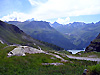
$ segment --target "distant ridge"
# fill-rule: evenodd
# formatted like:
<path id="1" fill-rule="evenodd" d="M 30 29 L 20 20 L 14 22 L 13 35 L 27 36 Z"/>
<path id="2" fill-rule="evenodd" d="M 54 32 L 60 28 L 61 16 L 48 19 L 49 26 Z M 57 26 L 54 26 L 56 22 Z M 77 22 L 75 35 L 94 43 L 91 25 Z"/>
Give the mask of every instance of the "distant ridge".
<path id="1" fill-rule="evenodd" d="M 21 45 L 30 46 L 38 48 L 41 47 L 45 49 L 53 49 L 58 50 L 62 50 L 64 49 L 55 45 L 40 41 L 33 38 L 25 33 L 16 26 L 11 24 L 6 23 L 0 20 L 0 43 L 5 43 L 9 45 Z M 16 23 L 21 23 L 17 21 Z"/>
<path id="2" fill-rule="evenodd" d="M 34 21 L 28 22 L 30 21 L 20 22 L 10 21 L 7 23 L 12 24 L 13 24 L 17 26 L 21 29 L 26 33 L 32 37 L 39 40 L 50 43 L 54 44 L 67 50 L 68 49 L 74 49 L 75 47 L 75 45 L 73 44 L 62 34 L 49 25 L 49 23 L 44 21 Z"/>
<path id="3" fill-rule="evenodd" d="M 82 49 L 87 47 L 90 43 L 90 41 L 91 41 L 96 38 L 97 34 L 98 35 L 99 32 L 100 34 L 100 20 L 99 22 L 93 23 L 94 22 L 91 23 L 77 22 L 70 23 L 65 25 L 59 25 L 59 23 L 54 24 L 56 23 L 52 24 L 52 25 L 55 29 L 65 35 L 67 39 L 68 38 L 75 46 L 76 44 L 76 49 Z"/>

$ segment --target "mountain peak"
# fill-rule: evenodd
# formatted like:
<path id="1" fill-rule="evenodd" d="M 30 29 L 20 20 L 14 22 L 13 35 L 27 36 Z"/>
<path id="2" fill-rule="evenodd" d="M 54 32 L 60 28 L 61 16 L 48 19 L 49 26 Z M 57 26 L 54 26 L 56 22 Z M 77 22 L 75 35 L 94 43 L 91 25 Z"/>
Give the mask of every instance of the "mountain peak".
<path id="1" fill-rule="evenodd" d="M 52 25 L 52 27 L 55 27 L 62 26 L 62 24 L 59 24 L 59 23 L 55 21 Z"/>
<path id="2" fill-rule="evenodd" d="M 99 22 L 96 22 L 96 24 L 100 24 L 100 20 Z"/>

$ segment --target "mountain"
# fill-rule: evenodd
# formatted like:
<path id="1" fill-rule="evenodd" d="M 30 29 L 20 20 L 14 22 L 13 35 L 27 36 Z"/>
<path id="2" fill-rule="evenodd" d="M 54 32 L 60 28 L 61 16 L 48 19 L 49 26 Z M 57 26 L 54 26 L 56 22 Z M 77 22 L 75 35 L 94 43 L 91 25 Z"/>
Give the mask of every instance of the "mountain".
<path id="1" fill-rule="evenodd" d="M 65 24 L 67 25 L 62 25 L 55 27 L 54 28 L 58 31 L 65 35 L 66 37 L 67 38 L 75 45 L 77 46 L 77 49 L 82 49 L 88 46 L 91 40 L 92 41 L 94 38 L 95 40 L 95 37 L 99 34 L 100 30 L 100 22 L 94 23 L 89 23 L 87 24 L 83 22 L 72 22 L 74 23 Z"/>
<path id="2" fill-rule="evenodd" d="M 53 49 L 58 50 L 62 50 L 64 49 L 55 45 L 40 41 L 33 38 L 25 33 L 16 26 L 11 24 L 6 23 L 2 21 L 0 21 L 0 41 L 1 43 L 5 43 L 9 45 L 24 45 L 31 46 L 37 48 L 41 47 L 43 49 Z"/>
<path id="3" fill-rule="evenodd" d="M 26 34 L 24 32 L 14 25 L 5 23 L 5 22 L 0 21 L 0 75 L 81 75 L 83 71 L 84 67 L 85 69 L 86 67 L 87 66 L 85 65 L 94 67 L 95 66 L 91 66 L 97 64 L 97 62 L 87 61 L 79 60 L 75 60 L 69 59 L 66 55 L 70 53 L 64 50 L 62 51 L 57 51 L 53 50 L 53 51 L 49 49 L 45 50 L 47 47 L 43 45 L 47 45 L 40 42 L 39 41 L 32 38 Z M 41 50 L 35 48 L 29 46 L 33 44 L 41 47 L 41 45 L 45 47 L 45 49 Z M 98 65 L 96 65 L 96 68 L 91 71 L 90 72 L 98 74 L 100 73 Z M 26 46 L 11 45 L 8 45 L 5 43 L 14 44 L 21 44 L 25 45 Z M 97 70 L 98 70 L 98 72 L 94 72 Z M 28 46 L 27 46 L 25 44 L 30 45 Z M 22 37 L 25 36 L 25 38 Z M 91 69 L 91 67 L 88 68 Z M 49 43 L 48 45 L 50 46 Z M 52 46 L 54 46 L 53 44 Z M 56 45 L 55 47 L 57 47 Z M 35 41 L 32 41 L 33 40 Z"/>
<path id="4" fill-rule="evenodd" d="M 100 32 L 99 35 L 92 41 L 91 42 L 89 46 L 87 47 L 85 51 L 88 52 L 95 51 L 100 52 Z"/>
<path id="5" fill-rule="evenodd" d="M 15 21 L 11 21 L 7 23 L 12 24 L 13 24 L 17 26 L 21 29 L 26 33 L 32 37 L 39 40 L 50 43 L 54 44 L 67 50 L 68 49 L 74 49 L 75 46 L 63 35 L 59 32 L 57 31 L 48 24 L 50 23 L 43 21 L 33 21 L 29 22 L 31 21 L 19 22 Z"/>
<path id="6" fill-rule="evenodd" d="M 0 39 L 4 41 L 5 43 L 10 44 L 17 44 L 15 43 L 20 44 L 28 44 L 26 45 L 30 44 L 28 45 L 35 43 L 39 45 L 43 45 L 43 44 L 37 41 L 25 33 L 16 26 L 11 24 L 8 24 L 2 21 L 0 21 Z"/>
<path id="7" fill-rule="evenodd" d="M 51 23 L 52 27 L 56 28 L 57 27 L 62 26 L 63 25 L 56 22 L 55 21 L 52 25 Z"/>

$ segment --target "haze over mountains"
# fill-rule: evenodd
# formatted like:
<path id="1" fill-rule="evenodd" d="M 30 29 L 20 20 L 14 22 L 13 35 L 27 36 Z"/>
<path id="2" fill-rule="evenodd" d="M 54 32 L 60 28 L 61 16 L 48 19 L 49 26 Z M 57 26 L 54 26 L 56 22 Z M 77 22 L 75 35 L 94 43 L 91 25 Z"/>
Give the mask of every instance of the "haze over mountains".
<path id="1" fill-rule="evenodd" d="M 22 45 L 31 46 L 37 48 L 41 48 L 39 47 L 43 48 L 59 50 L 63 50 L 63 48 L 61 48 L 55 45 L 43 42 L 35 39 L 25 33 L 16 26 L 11 24 L 6 23 L 2 21 L 0 21 L 0 42 L 2 42 L 4 44 L 5 43 L 9 45 Z"/>
<path id="2" fill-rule="evenodd" d="M 87 24 L 83 22 L 75 22 L 64 25 L 58 24 L 57 22 L 56 22 L 53 24 L 52 25 L 56 30 L 60 32 L 66 36 L 66 38 L 70 38 L 69 39 L 73 44 L 77 46 L 77 49 L 81 49 L 84 48 L 89 45 L 90 41 L 91 41 L 95 38 L 97 37 L 97 36 L 100 32 L 100 21 L 96 23 L 89 23 Z M 57 27 L 57 23 L 58 25 Z"/>
<path id="3" fill-rule="evenodd" d="M 12 24 L 13 24 L 17 26 L 21 29 L 26 33 L 32 37 L 39 40 L 50 43 L 54 44 L 67 50 L 68 49 L 74 49 L 75 47 L 75 45 L 73 44 L 62 34 L 49 25 L 49 23 L 44 21 L 30 21 L 32 22 L 28 21 L 22 22 L 14 21 L 10 21 L 7 23 Z"/>
<path id="4" fill-rule="evenodd" d="M 82 49 L 87 47 L 90 43 L 90 41 L 91 41 L 99 34 L 100 30 L 100 22 L 94 23 L 96 24 L 92 23 L 87 24 L 83 22 L 75 22 L 67 24 L 66 25 L 60 24 L 56 22 L 55 21 L 52 25 L 51 23 L 51 27 L 50 24 L 48 22 L 42 21 L 26 21 L 22 22 L 14 21 L 10 21 L 7 23 L 12 24 L 13 24 L 17 26 L 21 29 L 26 33 L 32 37 L 39 40 L 51 43 L 61 47 L 67 50 L 68 49 Z"/>

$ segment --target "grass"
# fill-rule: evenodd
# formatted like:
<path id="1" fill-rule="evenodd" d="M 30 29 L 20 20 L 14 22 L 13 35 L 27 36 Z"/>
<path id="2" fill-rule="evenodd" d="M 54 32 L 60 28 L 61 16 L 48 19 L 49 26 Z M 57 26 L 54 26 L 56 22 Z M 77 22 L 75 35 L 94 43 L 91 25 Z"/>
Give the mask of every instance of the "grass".
<path id="1" fill-rule="evenodd" d="M 63 59 L 66 59 L 73 62 L 74 63 L 68 63 L 70 62 L 64 63 L 64 65 L 57 66 L 53 66 L 53 65 L 51 66 L 49 65 L 45 66 L 44 66 L 40 63 L 48 63 L 61 62 L 60 59 L 52 59 L 50 58 L 54 56 L 43 54 L 26 54 L 26 56 L 13 56 L 9 58 L 7 57 L 7 53 L 16 47 L 8 47 L 3 49 L 3 47 L 7 46 L 6 45 L 1 48 L 0 49 L 0 75 L 80 75 L 82 74 L 84 69 L 87 68 L 89 67 L 87 66 L 91 66 L 96 64 L 96 62 L 86 61 L 77 60 L 73 59 L 70 59 L 66 57 Z M 0 48 L 1 46 L 2 45 L 4 44 L 0 44 Z"/>
<path id="2" fill-rule="evenodd" d="M 89 71 L 88 75 L 100 75 L 100 64 L 96 64 L 98 65 L 88 66 Z"/>
<path id="3" fill-rule="evenodd" d="M 2 49 L 6 46 L 8 45 L 4 44 L 1 44 L 0 42 L 0 49 Z"/>
<path id="4" fill-rule="evenodd" d="M 96 64 L 98 62 L 94 62 L 83 60 L 72 59 L 67 57 L 63 54 L 64 55 L 55 53 L 53 51 L 49 52 L 57 55 L 58 55 L 64 59 L 67 60 L 71 61 L 75 64 L 77 64 L 81 66 L 82 65 L 86 66 L 85 67 L 89 65 Z M 65 52 L 69 54 L 67 51 Z M 61 52 L 62 52 L 62 51 L 61 50 Z"/>

